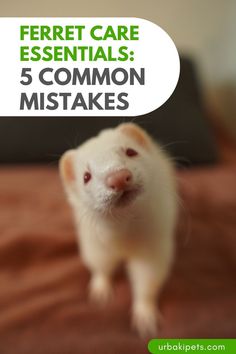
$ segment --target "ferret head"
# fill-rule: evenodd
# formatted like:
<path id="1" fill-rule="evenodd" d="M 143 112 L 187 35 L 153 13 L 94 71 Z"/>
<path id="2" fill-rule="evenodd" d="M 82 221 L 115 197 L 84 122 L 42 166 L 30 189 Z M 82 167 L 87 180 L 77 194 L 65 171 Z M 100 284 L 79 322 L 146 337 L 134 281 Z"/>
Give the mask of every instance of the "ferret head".
<path id="1" fill-rule="evenodd" d="M 136 204 L 144 199 L 147 193 L 151 177 L 151 167 L 153 163 L 151 153 L 153 146 L 151 139 L 141 128 L 132 123 L 120 124 L 116 129 L 107 129 L 103 131 L 97 136 L 90 139 L 76 149 L 67 151 L 62 157 L 60 161 L 60 172 L 71 203 L 78 203 L 95 211 L 104 213 L 117 210 L 121 211 Z"/>

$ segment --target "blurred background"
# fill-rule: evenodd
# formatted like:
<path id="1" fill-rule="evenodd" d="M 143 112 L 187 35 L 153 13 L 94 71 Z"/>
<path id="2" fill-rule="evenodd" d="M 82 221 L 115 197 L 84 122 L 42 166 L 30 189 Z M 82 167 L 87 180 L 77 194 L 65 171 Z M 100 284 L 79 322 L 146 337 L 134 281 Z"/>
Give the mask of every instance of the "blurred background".
<path id="1" fill-rule="evenodd" d="M 126 16 L 145 18 L 161 26 L 173 39 L 181 56 L 181 73 L 179 83 L 171 98 L 159 109 L 135 120 L 156 137 L 172 155 L 173 159 L 184 168 L 176 169 L 180 200 L 180 213 L 176 233 L 176 259 L 171 276 L 164 289 L 160 299 L 160 310 L 164 319 L 158 336 L 165 338 L 236 338 L 236 332 L 236 89 L 236 0 L 145 0 L 55 1 L 3 0 L 0 5 L 0 16 L 45 17 L 122 17 Z M 122 269 L 115 277 L 115 295 L 113 301 L 102 310 L 87 302 L 87 288 L 90 276 L 79 257 L 71 212 L 66 201 L 58 174 L 57 161 L 62 152 L 74 146 L 106 126 L 114 126 L 120 121 L 112 118 L 77 119 L 66 118 L 0 118 L 0 335 L 0 353 L 7 354 L 90 354 L 94 352 L 104 354 L 147 354 L 146 342 L 138 338 L 130 328 L 130 312 L 131 298 L 129 285 Z"/>

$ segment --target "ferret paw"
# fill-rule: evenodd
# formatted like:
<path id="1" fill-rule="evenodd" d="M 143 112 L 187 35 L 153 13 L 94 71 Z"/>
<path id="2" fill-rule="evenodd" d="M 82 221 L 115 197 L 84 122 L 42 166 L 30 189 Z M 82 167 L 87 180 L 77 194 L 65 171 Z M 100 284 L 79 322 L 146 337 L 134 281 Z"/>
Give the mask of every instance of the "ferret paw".
<path id="1" fill-rule="evenodd" d="M 92 302 L 94 302 L 99 305 L 103 305 L 107 303 L 111 299 L 113 295 L 113 291 L 111 282 L 109 278 L 103 276 L 99 276 L 95 275 L 97 276 L 93 276 L 90 282 L 89 291 L 89 297 Z"/>
<path id="2" fill-rule="evenodd" d="M 157 336 L 158 328 L 157 314 L 155 306 L 152 306 L 144 304 L 138 304 L 140 305 L 134 307 L 132 317 L 132 328 L 137 331 L 139 335 L 143 338 L 152 338 Z"/>

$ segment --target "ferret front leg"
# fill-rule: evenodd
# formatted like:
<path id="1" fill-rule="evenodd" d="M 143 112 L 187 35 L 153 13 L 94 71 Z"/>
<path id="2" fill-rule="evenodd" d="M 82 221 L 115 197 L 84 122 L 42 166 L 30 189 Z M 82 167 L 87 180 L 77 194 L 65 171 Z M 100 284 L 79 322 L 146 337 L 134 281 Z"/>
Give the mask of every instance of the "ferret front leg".
<path id="1" fill-rule="evenodd" d="M 90 252 L 86 256 L 84 260 L 85 263 L 89 269 L 91 273 L 91 278 L 89 286 L 89 295 L 91 300 L 101 305 L 105 303 L 111 299 L 113 293 L 112 282 L 112 276 L 115 270 L 119 263 L 119 260 L 113 255 L 101 250 L 97 250 L 96 252 Z"/>
<path id="2" fill-rule="evenodd" d="M 155 265 L 147 259 L 137 259 L 133 260 L 130 260 L 128 264 L 128 272 L 131 283 L 132 293 L 133 298 L 132 311 L 132 324 L 136 331 L 137 330 L 142 337 L 151 336 L 155 336 L 157 333 L 157 315 L 158 315 L 156 306 L 157 298 L 160 289 L 163 282 L 163 277 L 160 273 L 159 275 Z"/>
<path id="3" fill-rule="evenodd" d="M 109 301 L 112 297 L 113 293 L 112 283 L 111 279 L 109 275 L 101 272 L 94 272 L 92 275 L 89 286 L 89 296 L 92 301 L 97 303 L 98 304 L 102 305 Z"/>

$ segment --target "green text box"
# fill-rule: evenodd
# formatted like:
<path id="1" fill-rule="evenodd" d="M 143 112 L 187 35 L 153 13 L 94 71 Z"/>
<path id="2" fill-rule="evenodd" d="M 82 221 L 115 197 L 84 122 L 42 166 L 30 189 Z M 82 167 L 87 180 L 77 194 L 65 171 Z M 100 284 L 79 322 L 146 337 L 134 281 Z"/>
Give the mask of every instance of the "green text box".
<path id="1" fill-rule="evenodd" d="M 216 353 L 214 354 L 223 353 L 232 354 L 236 353 L 236 339 L 151 339 L 148 344 L 148 349 L 150 353 L 155 354 L 166 353 L 170 354 L 175 353 L 177 354 L 182 353 L 189 353 L 187 354 L 196 353 Z"/>

